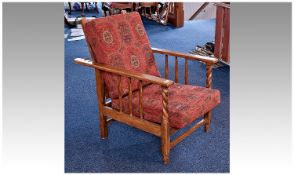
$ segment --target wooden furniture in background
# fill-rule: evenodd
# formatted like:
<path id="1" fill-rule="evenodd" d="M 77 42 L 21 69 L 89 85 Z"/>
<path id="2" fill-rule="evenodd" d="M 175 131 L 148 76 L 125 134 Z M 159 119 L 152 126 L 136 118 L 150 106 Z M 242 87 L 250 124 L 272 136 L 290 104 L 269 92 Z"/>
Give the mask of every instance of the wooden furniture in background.
<path id="1" fill-rule="evenodd" d="M 143 13 L 140 15 L 147 17 L 148 19 L 152 19 L 164 25 L 168 23 L 172 24 L 176 27 L 182 27 L 184 24 L 184 16 L 183 3 L 181 2 L 168 2 L 164 3 L 156 2 L 144 2 L 134 3 L 130 2 L 126 3 L 122 2 L 103 2 L 102 5 L 102 9 L 104 12 L 105 16 L 108 16 L 107 11 L 110 15 L 114 14 L 114 11 L 117 10 L 121 13 L 121 10 L 126 10 L 130 12 L 135 11 L 139 11 Z M 152 17 L 153 13 L 156 18 Z M 159 8 L 158 6 L 160 3 L 161 7 Z"/>
<path id="2" fill-rule="evenodd" d="M 217 5 L 216 18 L 215 38 L 214 55 L 215 57 L 220 59 L 223 62 L 227 64 L 231 63 L 230 62 L 230 4 L 228 3 L 215 3 L 216 7 Z"/>
<path id="3" fill-rule="evenodd" d="M 113 65 L 98 63 L 99 58 L 97 54 L 100 53 L 100 61 L 104 61 L 106 58 L 101 59 L 101 54 L 110 54 L 100 50 L 105 45 L 105 49 L 114 49 L 108 45 L 113 44 L 114 47 L 118 47 L 112 42 L 115 41 L 111 32 L 118 33 L 110 30 L 114 28 L 105 28 L 104 20 L 108 24 L 106 19 L 96 19 L 100 25 L 87 25 L 88 21 L 85 19 L 82 20 L 82 24 L 88 45 L 92 61 L 80 58 L 75 58 L 75 63 L 95 69 L 96 81 L 96 87 L 98 102 L 100 125 L 100 134 L 103 139 L 108 138 L 108 130 L 107 128 L 108 122 L 107 118 L 120 122 L 160 137 L 161 141 L 161 145 L 162 159 L 164 164 L 168 164 L 170 149 L 174 147 L 185 138 L 191 134 L 202 125 L 207 133 L 211 122 L 211 110 L 220 102 L 219 91 L 212 89 L 212 68 L 213 64 L 217 63 L 218 59 L 210 57 L 200 56 L 161 49 L 153 48 L 145 44 L 142 51 L 140 48 L 137 52 L 143 52 L 144 49 L 146 53 L 137 53 L 133 52 L 125 57 L 117 53 L 115 48 L 111 54 L 115 56 L 109 58 Z M 190 91 L 183 89 L 185 93 L 189 93 L 189 97 L 196 95 L 197 100 L 191 99 L 193 103 L 193 110 L 199 113 L 197 106 L 205 114 L 201 120 L 182 134 L 173 140 L 170 139 L 170 136 L 186 125 L 179 128 L 171 127 L 175 124 L 168 110 L 172 111 L 169 99 L 177 97 L 174 90 L 170 97 L 171 88 L 192 88 L 192 86 L 184 86 L 189 84 L 188 75 L 188 61 L 198 61 L 206 65 L 206 88 L 202 87 L 196 87 L 203 89 L 193 95 Z M 129 15 L 127 19 L 133 21 L 129 24 L 136 30 L 126 31 L 127 27 L 119 26 L 118 31 L 121 31 L 118 37 L 124 39 L 125 43 L 120 43 L 125 47 L 129 47 L 130 37 L 130 32 L 135 32 L 131 35 L 137 36 L 140 42 L 148 40 L 138 13 L 122 14 L 123 15 Z M 144 98 L 154 99 L 156 94 L 149 94 L 145 96 L 142 94 L 150 87 L 154 86 L 159 87 L 159 98 L 161 94 L 162 104 L 156 107 L 162 112 L 162 116 L 158 116 L 161 121 L 159 123 L 146 119 L 145 106 Z M 154 59 L 153 54 L 161 54 L 165 55 L 165 78 L 149 74 L 136 71 L 140 63 L 136 57 L 139 55 L 145 55 L 141 61 L 154 65 Z M 181 58 L 185 60 L 185 85 L 180 85 L 178 75 L 178 60 Z M 175 81 L 169 80 L 168 71 L 169 73 L 169 59 L 175 57 Z M 137 68 L 133 70 L 128 70 L 121 68 L 127 66 L 123 64 L 130 64 Z M 107 75 L 111 75 L 116 81 L 109 81 L 113 84 L 109 87 Z M 117 19 L 121 20 L 120 15 L 105 17 L 111 18 L 112 22 Z M 124 85 L 122 80 L 127 80 L 127 89 L 122 89 Z M 138 94 L 138 103 L 134 104 L 133 98 Z M 176 100 L 173 105 L 182 106 L 181 102 Z M 132 82 L 138 82 L 137 89 L 134 89 Z M 139 115 L 134 114 L 133 109 L 139 109 Z M 110 99 L 111 93 L 114 97 L 114 91 L 118 93 L 114 98 Z M 115 102 L 120 107 L 116 108 L 112 106 Z M 96 31 L 100 31 L 100 33 L 93 33 L 92 29 Z M 204 112 L 202 108 L 207 108 L 208 112 Z M 127 107 L 129 111 L 124 111 L 124 107 Z M 195 120 L 201 115 L 191 119 Z M 105 44 L 97 41 L 105 41 Z M 123 58 L 131 60 L 119 60 Z M 99 39 L 96 38 L 102 36 L 104 37 Z M 200 103 L 205 105 L 200 107 Z M 217 95 L 212 97 L 211 94 Z M 182 111 L 187 109 L 181 108 Z M 189 115 L 185 117 L 193 117 Z M 205 98 L 200 95 L 201 93 Z"/>
<path id="4" fill-rule="evenodd" d="M 143 12 L 143 14 L 141 14 L 150 19 L 152 19 L 152 8 L 154 8 L 156 13 L 157 13 L 157 16 L 159 13 L 158 2 L 141 2 L 140 1 L 139 6 Z M 148 8 L 148 12 L 147 14 L 147 10 Z M 157 17 L 158 20 L 158 16 Z"/>
<path id="5" fill-rule="evenodd" d="M 177 27 L 182 27 L 184 24 L 184 14 L 183 3 L 181 2 L 173 2 L 168 4 L 170 4 L 170 5 L 168 17 L 168 22 Z"/>
<path id="6" fill-rule="evenodd" d="M 107 12 L 109 12 L 109 15 L 111 15 L 115 14 L 115 10 L 118 10 L 120 14 L 122 10 L 126 10 L 133 11 L 134 9 L 134 3 L 130 2 L 103 2 L 102 4 L 102 8 L 104 12 L 104 15 L 107 16 Z"/>

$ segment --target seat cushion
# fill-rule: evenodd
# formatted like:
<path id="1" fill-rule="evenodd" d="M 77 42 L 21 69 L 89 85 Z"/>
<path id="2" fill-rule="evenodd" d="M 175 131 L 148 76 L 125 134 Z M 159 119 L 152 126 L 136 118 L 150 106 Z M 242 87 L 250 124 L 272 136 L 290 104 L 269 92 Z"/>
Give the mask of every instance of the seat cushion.
<path id="1" fill-rule="evenodd" d="M 160 76 L 150 45 L 140 16 L 137 12 L 122 14 L 109 16 L 95 19 L 87 22 L 82 26 L 85 34 L 87 43 L 94 60 L 98 63 L 101 63 L 113 66 L 121 69 L 134 71 L 134 72 L 150 74 L 156 76 Z M 103 77 L 111 98 L 118 98 L 118 76 L 106 72 Z M 124 94 L 128 92 L 127 78 L 123 77 L 121 83 L 122 91 Z M 133 90 L 137 89 L 137 80 L 132 81 L 132 88 Z"/>
<path id="2" fill-rule="evenodd" d="M 170 126 L 174 128 L 182 128 L 189 124 L 215 107 L 220 103 L 220 94 L 219 90 L 205 88 L 203 87 L 188 85 L 175 84 L 170 86 L 168 90 L 168 110 Z M 162 114 L 162 88 L 158 85 L 151 84 L 143 88 L 143 103 L 144 119 L 154 122 L 159 123 L 161 122 Z M 133 114 L 137 117 L 140 115 L 139 110 L 139 92 L 137 91 L 132 94 L 132 109 Z M 129 113 L 129 107 L 128 96 L 122 98 L 122 109 L 124 113 Z M 119 99 L 112 99 L 112 107 L 117 110 L 119 110 Z"/>

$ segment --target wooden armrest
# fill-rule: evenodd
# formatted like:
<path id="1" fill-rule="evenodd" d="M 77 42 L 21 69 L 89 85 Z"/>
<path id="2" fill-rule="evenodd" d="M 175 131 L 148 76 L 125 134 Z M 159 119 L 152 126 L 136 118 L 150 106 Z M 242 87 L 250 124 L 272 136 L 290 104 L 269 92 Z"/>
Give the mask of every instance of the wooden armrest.
<path id="1" fill-rule="evenodd" d="M 207 63 L 214 64 L 218 62 L 218 59 L 213 57 L 209 57 L 197 55 L 183 53 L 174 51 L 166 50 L 167 49 L 152 48 L 152 51 L 155 53 L 165 54 L 168 55 L 180 57 L 187 59 L 201 61 Z"/>
<path id="2" fill-rule="evenodd" d="M 101 70 L 107 72 L 121 75 L 123 76 L 135 78 L 139 80 L 146 81 L 156 84 L 166 87 L 168 87 L 173 84 L 174 84 L 174 81 L 162 78 L 147 74 L 139 73 L 127 70 L 125 70 L 113 67 L 113 66 L 106 65 L 104 64 L 94 63 L 90 60 L 88 60 L 81 58 L 78 58 L 74 59 L 75 63 L 86 66 Z"/>

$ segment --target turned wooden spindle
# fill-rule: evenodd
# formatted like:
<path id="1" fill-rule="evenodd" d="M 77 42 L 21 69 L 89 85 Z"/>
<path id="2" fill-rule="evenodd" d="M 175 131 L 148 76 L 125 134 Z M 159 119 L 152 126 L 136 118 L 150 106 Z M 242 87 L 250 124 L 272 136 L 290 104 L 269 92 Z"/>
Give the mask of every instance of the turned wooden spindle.
<path id="1" fill-rule="evenodd" d="M 178 83 L 178 58 L 179 57 L 175 56 L 175 82 Z"/>
<path id="2" fill-rule="evenodd" d="M 122 111 L 122 99 L 121 84 L 121 76 L 118 76 L 118 89 L 119 103 L 119 109 L 121 113 Z"/>
<path id="3" fill-rule="evenodd" d="M 212 65 L 210 64 L 206 64 L 206 88 L 210 88 L 211 90 L 212 84 Z M 210 126 L 211 120 L 211 111 L 210 111 L 205 114 L 204 115 L 205 123 L 206 123 L 204 127 L 204 131 L 207 132 L 208 132 Z"/>
<path id="4" fill-rule="evenodd" d="M 168 61 L 168 55 L 165 55 L 165 78 L 168 79 L 168 66 L 169 68 Z"/>
<path id="5" fill-rule="evenodd" d="M 162 156 L 163 162 L 165 165 L 168 164 L 169 160 L 170 144 L 170 137 L 168 113 L 168 90 L 166 87 L 162 87 L 162 97 L 163 113 L 161 125 L 161 142 Z"/>
<path id="6" fill-rule="evenodd" d="M 139 87 L 139 99 L 140 113 L 140 118 L 143 119 L 143 94 L 142 81 L 140 81 L 142 80 L 138 81 Z"/>
<path id="7" fill-rule="evenodd" d="M 206 86 L 207 88 L 211 88 L 212 84 L 212 65 L 210 64 L 206 64 Z"/>
<path id="8" fill-rule="evenodd" d="M 132 116 L 132 81 L 130 76 L 128 79 L 128 86 L 129 94 L 128 92 L 129 98 L 129 115 Z"/>
<path id="9" fill-rule="evenodd" d="M 189 84 L 188 77 L 188 61 L 189 60 L 185 59 L 185 85 L 188 85 Z"/>

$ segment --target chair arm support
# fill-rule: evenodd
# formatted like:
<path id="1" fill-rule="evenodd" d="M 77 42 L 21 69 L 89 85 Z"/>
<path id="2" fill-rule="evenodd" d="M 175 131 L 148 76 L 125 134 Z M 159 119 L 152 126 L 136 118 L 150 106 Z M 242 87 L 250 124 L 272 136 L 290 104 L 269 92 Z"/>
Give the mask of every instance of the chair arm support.
<path id="1" fill-rule="evenodd" d="M 195 60 L 204 62 L 210 64 L 214 64 L 218 62 L 218 59 L 214 57 L 211 57 L 196 55 L 183 53 L 174 51 L 166 50 L 167 49 L 152 48 L 153 53 L 165 54 L 168 55 L 175 56 L 191 60 Z"/>
<path id="2" fill-rule="evenodd" d="M 146 81 L 163 86 L 164 87 L 168 87 L 175 83 L 173 81 L 147 74 L 139 73 L 127 70 L 125 70 L 113 67 L 113 66 L 106 65 L 104 64 L 94 63 L 90 60 L 88 60 L 81 58 L 77 58 L 73 60 L 76 62 L 74 63 L 90 67 L 101 70 L 102 71 L 117 74 L 128 77 L 135 78 L 139 80 Z"/>

